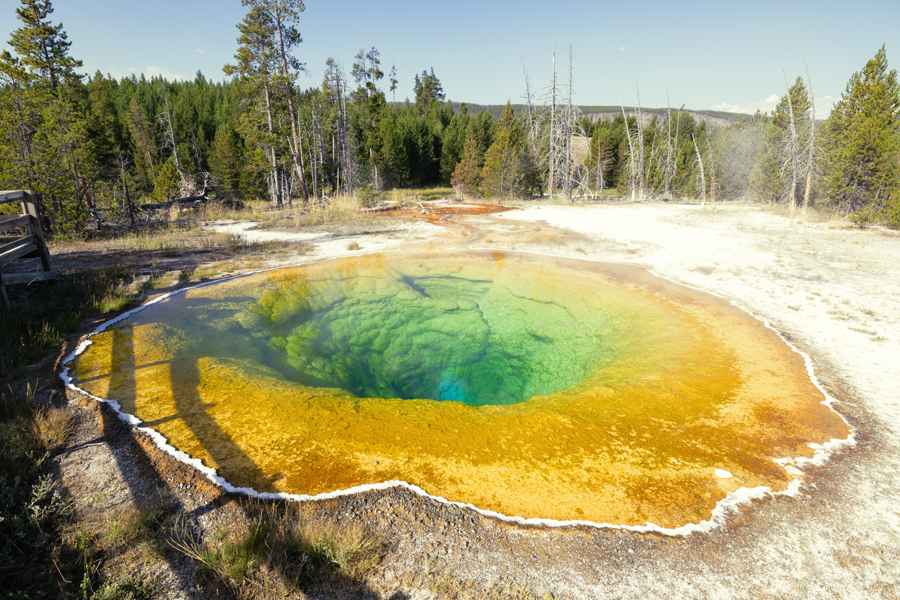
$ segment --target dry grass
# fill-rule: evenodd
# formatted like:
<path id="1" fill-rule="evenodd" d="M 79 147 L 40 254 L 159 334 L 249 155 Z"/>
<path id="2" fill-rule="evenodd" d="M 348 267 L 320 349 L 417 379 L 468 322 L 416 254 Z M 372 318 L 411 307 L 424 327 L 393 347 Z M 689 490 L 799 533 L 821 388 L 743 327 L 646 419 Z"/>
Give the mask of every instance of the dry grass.
<path id="1" fill-rule="evenodd" d="M 122 514 L 118 514 L 113 518 L 109 519 L 107 526 L 101 535 L 103 548 L 115 548 L 131 546 L 154 536 L 166 514 L 160 509 L 141 510 L 133 509 Z"/>
<path id="2" fill-rule="evenodd" d="M 35 437 L 46 451 L 53 452 L 63 447 L 74 432 L 74 420 L 71 410 L 67 407 L 51 407 L 37 410 L 34 415 L 32 425 Z"/>
<path id="3" fill-rule="evenodd" d="M 244 201 L 242 208 L 231 208 L 219 202 L 211 202 L 206 204 L 197 214 L 198 219 L 204 221 L 229 220 L 258 220 L 274 210 L 270 202 L 263 200 Z"/>
<path id="4" fill-rule="evenodd" d="M 114 238 L 79 241 L 64 241 L 51 244 L 51 252 L 56 255 L 76 252 L 87 253 L 130 252 L 158 252 L 179 253 L 187 251 L 218 250 L 236 250 L 247 245 L 240 237 L 232 235 L 213 232 L 197 227 L 186 228 L 170 227 L 131 233 Z"/>
<path id="5" fill-rule="evenodd" d="M 393 202 L 398 202 L 403 205 L 413 205 L 418 202 L 456 198 L 456 193 L 452 187 L 434 187 L 432 188 L 396 189 L 387 191 L 382 194 L 385 200 Z"/>
<path id="6" fill-rule="evenodd" d="M 223 583 L 238 588 L 248 577 L 251 567 L 256 565 L 255 555 L 259 549 L 256 544 L 243 543 L 238 532 L 231 533 L 228 539 L 222 539 L 216 544 L 205 544 L 198 525 L 180 513 L 172 526 L 167 540 L 170 546 L 198 564 L 209 573 L 215 576 Z"/>
<path id="7" fill-rule="evenodd" d="M 294 230 L 332 225 L 361 224 L 367 221 L 371 217 L 361 211 L 362 204 L 356 197 L 342 195 L 331 198 L 325 202 L 270 211 L 254 216 L 252 220 L 257 221 L 262 228 L 289 230 Z"/>
<path id="8" fill-rule="evenodd" d="M 196 530 L 182 521 L 180 537 L 176 537 L 170 542 L 172 546 L 197 562 L 224 582 L 237 588 L 250 581 L 252 576 L 265 559 L 267 531 L 263 521 L 254 521 L 245 530 L 230 532 L 214 542 L 207 544 L 202 543 Z"/>
<path id="9" fill-rule="evenodd" d="M 774 214 L 787 218 L 801 222 L 816 223 L 824 223 L 831 224 L 835 226 L 843 226 L 848 227 L 852 225 L 845 217 L 833 211 L 823 208 L 818 208 L 814 206 L 810 206 L 805 210 L 801 207 L 794 209 L 785 204 L 763 204 L 757 203 L 752 205 L 753 208 L 760 208 Z M 716 203 L 726 205 L 731 204 L 728 202 Z"/>
<path id="10" fill-rule="evenodd" d="M 358 199 L 353 196 L 340 195 L 323 204 L 315 204 L 305 210 L 295 209 L 293 214 L 294 226 L 299 227 L 341 223 L 356 222 L 364 219 L 364 213 L 361 213 L 361 205 Z"/>
<path id="11" fill-rule="evenodd" d="M 362 579 L 380 563 L 382 558 L 382 545 L 358 524 L 354 523 L 347 526 L 340 527 L 332 524 L 298 524 L 292 534 L 305 545 L 307 554 L 315 561 L 326 567 L 334 568 L 351 579 L 356 580 Z"/>
<path id="12" fill-rule="evenodd" d="M 234 525 L 227 530 L 204 539 L 197 524 L 183 517 L 176 519 L 168 538 L 169 545 L 200 565 L 206 572 L 240 596 L 255 597 L 260 589 L 272 589 L 322 582 L 337 577 L 353 581 L 361 581 L 382 561 L 384 545 L 358 524 L 343 526 L 304 523 L 296 507 L 271 504 L 261 506 L 246 523 Z"/>

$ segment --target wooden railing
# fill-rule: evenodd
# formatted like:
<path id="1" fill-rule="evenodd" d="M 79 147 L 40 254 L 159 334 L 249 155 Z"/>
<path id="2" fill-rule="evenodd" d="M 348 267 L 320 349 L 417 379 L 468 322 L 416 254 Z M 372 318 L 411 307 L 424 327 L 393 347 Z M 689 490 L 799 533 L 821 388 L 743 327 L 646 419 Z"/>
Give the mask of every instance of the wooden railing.
<path id="1" fill-rule="evenodd" d="M 0 205 L 16 203 L 20 204 L 20 215 L 0 217 L 0 237 L 8 240 L 0 244 L 0 299 L 5 307 L 10 306 L 5 286 L 14 283 L 48 278 L 51 274 L 50 256 L 46 243 L 39 203 L 30 192 L 22 190 L 0 191 Z M 14 261 L 34 257 L 39 258 L 43 271 L 39 273 L 8 273 L 4 275 L 3 271 Z"/>

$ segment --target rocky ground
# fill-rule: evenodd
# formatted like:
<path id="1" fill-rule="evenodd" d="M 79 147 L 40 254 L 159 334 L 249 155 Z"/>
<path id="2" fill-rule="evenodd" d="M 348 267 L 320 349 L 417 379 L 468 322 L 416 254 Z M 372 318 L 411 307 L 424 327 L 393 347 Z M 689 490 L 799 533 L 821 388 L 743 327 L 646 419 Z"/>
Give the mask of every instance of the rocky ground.
<path id="1" fill-rule="evenodd" d="M 370 251 L 402 251 L 408 248 L 517 250 L 599 261 L 624 261 L 646 265 L 660 275 L 723 295 L 765 317 L 814 359 L 818 376 L 840 403 L 838 407 L 858 430 L 858 445 L 810 471 L 800 496 L 769 498 L 748 505 L 713 533 L 674 537 L 609 530 L 523 528 L 489 519 L 463 509 L 441 505 L 401 490 L 380 491 L 303 506 L 304 519 L 339 525 L 361 523 L 382 542 L 381 562 L 364 577 L 274 589 L 271 594 L 298 597 L 459 598 L 728 597 L 751 598 L 787 597 L 900 598 L 900 507 L 900 289 L 900 235 L 882 231 L 858 231 L 841 223 L 802 221 L 749 207 L 701 208 L 696 206 L 626 205 L 583 207 L 538 207 L 498 214 L 448 217 L 438 224 L 416 222 L 384 232 L 305 238 L 304 254 L 294 257 L 280 253 L 273 265 L 322 259 Z M 210 535 L 248 519 L 255 507 L 250 502 L 225 495 L 183 465 L 170 460 L 91 401 L 81 401 L 76 435 L 55 462 L 60 479 L 75 503 L 80 522 L 107 526 L 145 513 L 184 514 Z M 196 565 L 164 541 L 136 538 L 110 555 L 103 568 L 150 578 L 159 598 L 201 598 Z"/>

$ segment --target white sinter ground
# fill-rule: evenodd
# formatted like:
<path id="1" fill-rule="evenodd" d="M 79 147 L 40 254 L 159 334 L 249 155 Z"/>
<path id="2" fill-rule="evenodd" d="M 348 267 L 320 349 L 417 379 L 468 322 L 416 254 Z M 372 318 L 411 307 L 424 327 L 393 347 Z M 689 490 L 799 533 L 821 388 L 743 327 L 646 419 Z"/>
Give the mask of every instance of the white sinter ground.
<path id="1" fill-rule="evenodd" d="M 886 231 L 861 231 L 840 223 L 805 222 L 747 206 L 728 206 L 715 209 L 681 205 L 638 205 L 581 207 L 547 206 L 504 213 L 502 219 L 544 223 L 579 233 L 588 239 L 573 247 L 519 248 L 594 260 L 624 260 L 646 265 L 662 276 L 723 295 L 768 320 L 814 358 L 818 374 L 841 402 L 836 406 L 859 427 L 859 445 L 820 471 L 818 480 L 798 498 L 779 502 L 785 512 L 781 518 L 767 509 L 757 510 L 758 523 L 751 524 L 752 538 L 724 551 L 715 563 L 693 562 L 694 581 L 680 584 L 676 567 L 656 560 L 653 575 L 662 587 L 646 579 L 637 589 L 672 594 L 679 588 L 689 596 L 703 589 L 710 597 L 744 595 L 755 585 L 764 595 L 815 597 L 898 597 L 900 542 L 900 235 Z M 606 593 L 615 588 L 614 575 L 603 583 Z M 815 510 L 804 510 L 799 504 L 815 501 Z M 636 589 L 634 579 L 623 590 Z"/>
<path id="2" fill-rule="evenodd" d="M 242 222 L 222 222 L 210 224 L 206 228 L 211 231 L 238 236 L 249 242 L 309 242 L 313 246 L 308 258 L 324 259 L 374 253 L 392 249 L 407 244 L 429 240 L 438 234 L 445 231 L 444 227 L 424 222 L 397 222 L 394 227 L 383 231 L 366 234 L 342 235 L 324 231 L 314 232 L 301 232 L 275 231 L 259 229 L 257 223 L 250 221 Z M 304 262 L 291 259 L 291 263 Z"/>

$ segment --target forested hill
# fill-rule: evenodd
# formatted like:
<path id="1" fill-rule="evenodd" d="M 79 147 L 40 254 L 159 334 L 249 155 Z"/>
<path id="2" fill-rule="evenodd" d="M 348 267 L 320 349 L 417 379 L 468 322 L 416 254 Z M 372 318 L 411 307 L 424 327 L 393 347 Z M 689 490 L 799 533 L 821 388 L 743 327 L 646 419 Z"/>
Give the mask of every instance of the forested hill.
<path id="1" fill-rule="evenodd" d="M 684 113 L 690 114 L 696 121 L 716 126 L 725 126 L 750 120 L 754 117 L 748 114 L 709 110 L 693 110 L 685 108 Z M 594 105 L 579 105 L 579 109 L 581 113 L 592 121 L 609 121 L 621 116 L 622 107 L 618 106 Z M 505 108 L 505 104 L 487 105 L 469 103 L 453 102 L 454 109 L 458 110 L 464 105 L 470 114 L 477 114 L 483 112 L 490 112 L 495 118 L 499 118 Z M 640 109 L 648 121 L 654 117 L 665 118 L 668 108 L 644 108 Z M 527 111 L 527 106 L 523 104 L 512 104 L 513 110 L 517 113 Z M 637 107 L 625 106 L 624 110 L 631 116 L 637 113 Z M 673 112 L 679 107 L 672 107 Z"/>
<path id="2" fill-rule="evenodd" d="M 769 115 L 754 116 L 714 111 L 598 106 L 570 107 L 561 102 L 555 111 L 544 105 L 494 106 L 448 102 L 442 82 L 432 69 L 415 74 L 411 89 L 402 87 L 395 68 L 386 73 L 377 47 L 356 53 L 348 74 L 334 58 L 327 59 L 322 80 L 309 88 L 300 84 L 300 1 L 285 13 L 282 0 L 253 0 L 238 26 L 238 45 L 232 62 L 223 66 L 224 81 L 198 75 L 190 82 L 85 73 L 61 24 L 53 23 L 51 0 L 22 0 L 16 15 L 20 23 L 0 52 L 0 189 L 28 188 L 38 196 L 56 234 L 78 236 L 112 221 L 135 229 L 142 208 L 186 198 L 267 199 L 276 207 L 329 201 L 338 195 L 373 198 L 384 189 L 452 185 L 463 196 L 538 198 L 564 193 L 570 201 L 611 193 L 634 198 L 752 198 L 769 203 L 827 206 L 860 219 L 900 223 L 900 83 L 883 46 L 851 79 L 827 121 L 818 124 L 808 82 L 798 76 Z M 410 102 L 389 103 L 387 98 L 409 93 Z"/>

